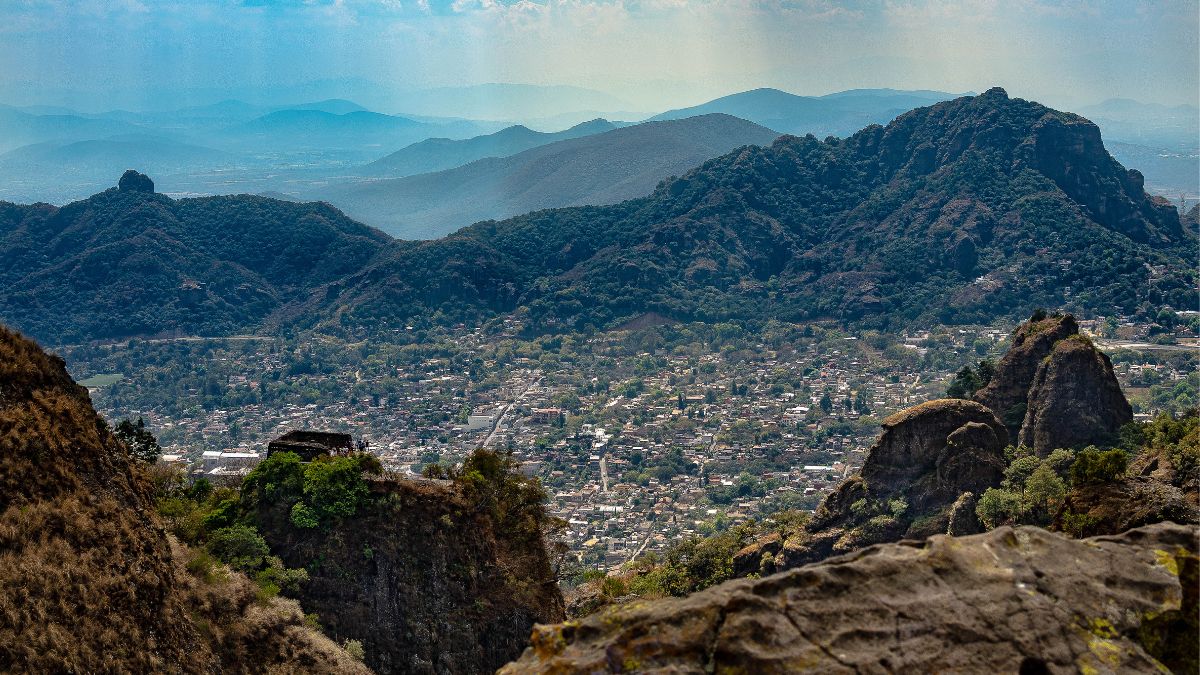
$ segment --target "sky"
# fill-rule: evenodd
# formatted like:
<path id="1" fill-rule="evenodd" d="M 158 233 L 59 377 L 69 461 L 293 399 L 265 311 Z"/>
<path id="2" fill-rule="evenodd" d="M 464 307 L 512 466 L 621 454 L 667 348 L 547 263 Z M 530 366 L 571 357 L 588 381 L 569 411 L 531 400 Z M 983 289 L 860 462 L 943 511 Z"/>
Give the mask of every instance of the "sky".
<path id="1" fill-rule="evenodd" d="M 652 112 L 699 103 L 717 96 L 765 85 L 810 96 L 864 86 L 967 92 L 1003 85 L 1011 94 L 1067 109 L 1117 97 L 1167 104 L 1196 103 L 1200 93 L 1199 1 L 1195 0 L 1067 0 L 865 0 L 842 2 L 823 0 L 0 0 L 0 103 L 66 105 L 95 112 L 111 108 L 160 109 L 237 98 L 269 104 L 340 96 L 386 112 L 406 91 L 497 82 L 577 86 L 607 92 L 631 110 Z"/>

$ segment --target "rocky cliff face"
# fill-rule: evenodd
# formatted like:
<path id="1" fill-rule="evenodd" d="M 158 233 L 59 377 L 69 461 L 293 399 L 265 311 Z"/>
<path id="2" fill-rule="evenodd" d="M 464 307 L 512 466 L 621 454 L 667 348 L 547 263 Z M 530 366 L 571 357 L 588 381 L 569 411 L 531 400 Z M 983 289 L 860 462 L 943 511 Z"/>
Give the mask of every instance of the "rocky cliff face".
<path id="1" fill-rule="evenodd" d="M 1070 448 L 1095 442 L 1118 431 L 1120 427 L 1133 420 L 1132 408 L 1124 396 L 1113 372 L 1110 360 L 1085 337 L 1076 334 L 1055 343 L 1049 355 L 1040 361 L 1028 392 L 1026 413 L 1019 435 L 1019 442 L 1043 456 L 1058 448 Z"/>
<path id="2" fill-rule="evenodd" d="M 1117 536 L 1078 541 L 1035 528 L 1003 528 L 970 537 L 935 536 L 925 541 L 882 545 L 764 578 L 731 581 L 685 598 L 633 603 L 566 624 L 537 627 L 531 648 L 500 673 L 630 672 L 719 673 L 984 672 L 1035 673 L 1196 671 L 1199 562 L 1195 528 L 1161 523 Z"/>
<path id="3" fill-rule="evenodd" d="M 564 605 L 539 530 L 523 539 L 501 531 L 494 517 L 449 482 L 382 480 L 373 481 L 371 503 L 353 516 L 327 528 L 301 531 L 288 521 L 288 510 L 275 505 L 258 514 L 259 525 L 271 548 L 290 567 L 308 567 L 310 578 L 299 596 L 306 611 L 316 613 L 324 630 L 339 641 L 352 638 L 363 643 L 366 663 L 378 673 L 489 673 L 522 653 L 534 624 L 564 620 Z"/>
<path id="4" fill-rule="evenodd" d="M 1011 348 L 1000 361 L 989 384 L 974 395 L 975 401 L 952 399 L 932 401 L 898 413 L 883 422 L 884 432 L 869 451 L 860 475 L 849 478 L 824 499 L 813 518 L 799 534 L 782 541 L 757 541 L 735 555 L 734 570 L 740 575 L 788 569 L 873 544 L 941 533 L 960 535 L 979 533 L 983 528 L 975 513 L 978 498 L 989 488 L 1000 486 L 1007 463 L 1003 450 L 1009 442 L 1019 440 L 1044 457 L 1056 448 L 1071 448 L 1103 440 L 1132 419 L 1131 410 L 1112 371 L 1111 363 L 1088 339 L 1078 334 L 1078 325 L 1070 314 L 1026 322 L 1016 330 Z M 1113 532 L 1166 519 L 1195 522 L 1178 498 L 1180 489 L 1146 477 L 1141 483 L 1106 488 L 1113 504 L 1133 500 L 1122 518 L 1099 507 L 1101 503 L 1084 496 L 1102 488 L 1090 488 L 1074 496 L 1081 513 L 1095 511 L 1096 532 Z"/>
<path id="5" fill-rule="evenodd" d="M 1194 525 L 1200 523 L 1200 465 L 1196 462 L 1200 451 L 1200 424 L 1193 422 L 1187 434 L 1180 438 L 1171 438 L 1167 444 L 1148 447 L 1132 461 L 1127 472 L 1113 481 L 1095 484 L 1076 485 L 1069 491 L 1053 525 L 1055 529 L 1071 532 L 1077 536 L 1111 533 L 1158 522 L 1169 521 Z"/>
<path id="6" fill-rule="evenodd" d="M 973 396 L 974 400 L 992 409 L 1004 422 L 1013 440 L 1034 449 L 1040 455 L 1044 456 L 1054 449 L 1075 447 L 1101 441 L 1132 420 L 1132 409 L 1122 393 L 1107 356 L 1102 353 L 1085 337 L 1079 334 L 1078 324 L 1070 314 L 1026 321 L 1014 332 L 1012 346 L 1001 359 L 990 382 Z"/>
<path id="7" fill-rule="evenodd" d="M 62 361 L 0 326 L 0 672 L 365 672 L 364 668 L 326 638 L 306 629 L 296 603 L 257 600 L 253 585 L 240 575 L 218 569 L 217 579 L 201 579 L 186 568 L 192 553 L 172 545 L 156 513 L 148 484 L 123 447 L 92 408 L 86 390 L 71 381 Z"/>
<path id="8" fill-rule="evenodd" d="M 1056 343 L 1078 333 L 1078 325 L 1072 316 L 1065 315 L 1036 321 L 1031 320 L 1020 325 L 1014 333 L 1009 349 L 997 364 L 995 372 L 989 384 L 974 394 L 973 399 L 994 411 L 1008 429 L 1010 438 L 1016 441 L 1025 417 L 1028 395 L 1040 364 L 1052 351 Z"/>
<path id="9" fill-rule="evenodd" d="M 761 571 L 766 572 L 793 567 L 875 543 L 948 531 L 956 504 L 964 493 L 978 494 L 1001 480 L 1004 467 L 1003 449 L 1008 441 L 1007 431 L 991 411 L 972 401 L 948 399 L 928 402 L 887 418 L 883 423 L 884 432 L 869 452 L 860 475 L 847 480 L 825 499 L 801 534 L 788 540 Z M 741 567 L 753 567 L 742 555 Z"/>

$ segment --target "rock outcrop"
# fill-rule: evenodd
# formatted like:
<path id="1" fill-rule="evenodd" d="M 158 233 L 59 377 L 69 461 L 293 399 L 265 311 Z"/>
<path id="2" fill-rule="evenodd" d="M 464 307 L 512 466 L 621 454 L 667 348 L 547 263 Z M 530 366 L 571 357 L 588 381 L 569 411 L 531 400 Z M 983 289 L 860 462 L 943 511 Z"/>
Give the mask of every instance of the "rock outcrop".
<path id="1" fill-rule="evenodd" d="M 1058 448 L 1071 448 L 1104 441 L 1132 419 L 1132 410 L 1121 389 L 1108 358 L 1080 333 L 1075 319 L 1069 314 L 1026 321 L 1014 332 L 1012 345 L 999 362 L 989 383 L 973 395 L 972 399 L 992 409 L 1005 424 L 1013 441 L 1028 446 L 1043 456 Z"/>
<path id="2" fill-rule="evenodd" d="M 534 624 L 564 620 L 564 605 L 540 531 L 535 527 L 524 537 L 504 529 L 492 512 L 463 495 L 458 485 L 445 481 L 418 481 L 382 479 L 371 482 L 372 500 L 356 513 L 324 529 L 298 529 L 289 522 L 289 509 L 269 505 L 257 515 L 259 526 L 271 549 L 290 567 L 307 567 L 310 578 L 298 596 L 306 611 L 318 614 L 324 630 L 338 641 L 353 639 L 363 643 L 366 664 L 379 673 L 489 673 L 521 654 Z"/>
<path id="3" fill-rule="evenodd" d="M 939 535 L 922 542 L 887 544 L 760 579 L 738 579 L 683 598 L 633 603 L 560 625 L 539 626 L 522 658 L 500 670 L 502 674 L 589 672 L 755 673 L 950 672 L 1042 673 L 1109 672 L 1196 672 L 1198 559 L 1196 529 L 1165 522 L 1115 536 L 1078 541 L 1033 527 L 1000 528 L 984 534 L 960 538 Z"/>
<path id="4" fill-rule="evenodd" d="M 1005 423 L 1011 439 L 1016 440 L 1025 418 L 1028 395 L 1041 362 L 1049 356 L 1056 343 L 1078 333 L 1078 325 L 1071 314 L 1024 322 L 1015 330 L 1009 349 L 996 365 L 995 371 L 989 383 L 971 398 L 977 402 L 991 409 Z"/>
<path id="5" fill-rule="evenodd" d="M 1172 447 L 1147 448 L 1133 460 L 1125 474 L 1111 481 L 1073 486 L 1055 517 L 1054 529 L 1069 532 L 1076 536 L 1088 536 L 1121 532 L 1131 528 L 1166 521 L 1189 524 L 1200 524 L 1200 468 L 1195 459 L 1200 453 L 1200 437 L 1197 427 L 1193 426 L 1190 435 L 1174 440 L 1178 443 Z"/>
<path id="6" fill-rule="evenodd" d="M 219 569 L 211 579 L 188 570 L 191 553 L 171 541 L 157 515 L 148 481 L 92 407 L 86 390 L 72 382 L 61 359 L 46 354 L 33 343 L 0 326 L 0 672 L 367 672 L 327 638 L 308 629 L 295 602 L 258 599 L 255 585 L 238 573 Z"/>
<path id="7" fill-rule="evenodd" d="M 119 180 L 118 185 L 118 190 L 124 192 L 133 192 L 154 193 L 155 190 L 153 181 L 146 175 L 131 169 L 126 171 Z"/>
<path id="8" fill-rule="evenodd" d="M 1114 374 L 1110 360 L 1083 335 L 1073 335 L 1055 343 L 1049 355 L 1040 362 L 1028 393 L 1025 416 L 1019 435 L 1019 443 L 1034 449 L 1041 457 L 1058 448 L 1071 448 L 1096 442 L 1115 433 L 1124 425 L 1133 420 L 1132 408 L 1126 399 Z"/>
<path id="9" fill-rule="evenodd" d="M 970 531 L 973 514 L 953 509 L 963 493 L 978 494 L 1001 481 L 1005 464 L 1003 450 L 1008 441 L 1007 431 L 991 411 L 976 402 L 956 399 L 930 401 L 889 417 L 883 421 L 884 432 L 868 452 L 861 474 L 844 481 L 821 503 L 815 515 L 799 535 L 788 539 L 769 564 L 758 564 L 765 573 L 797 566 L 877 543 L 947 532 L 953 515 L 958 528 Z M 739 567 L 756 568 L 747 550 Z"/>

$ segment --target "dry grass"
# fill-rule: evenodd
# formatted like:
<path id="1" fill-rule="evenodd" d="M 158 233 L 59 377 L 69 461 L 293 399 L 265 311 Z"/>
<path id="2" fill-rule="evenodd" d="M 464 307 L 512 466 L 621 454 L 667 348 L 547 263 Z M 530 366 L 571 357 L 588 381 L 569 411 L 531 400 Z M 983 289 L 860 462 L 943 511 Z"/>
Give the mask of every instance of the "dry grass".
<path id="1" fill-rule="evenodd" d="M 48 355 L 31 342 L 0 326 L 0 672 L 364 672 L 362 667 L 331 641 L 307 629 L 299 606 L 282 600 L 259 601 L 255 585 L 240 574 L 210 569 L 198 576 L 187 569 L 193 555 L 171 543 L 151 503 L 149 483 L 93 409 L 85 389 L 71 382 L 60 359 Z"/>

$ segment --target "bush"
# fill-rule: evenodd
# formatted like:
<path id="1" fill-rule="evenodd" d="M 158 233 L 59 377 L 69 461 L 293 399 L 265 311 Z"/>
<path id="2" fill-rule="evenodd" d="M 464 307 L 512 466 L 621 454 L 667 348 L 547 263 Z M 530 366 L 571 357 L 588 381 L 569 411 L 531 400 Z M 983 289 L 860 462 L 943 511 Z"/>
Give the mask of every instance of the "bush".
<path id="1" fill-rule="evenodd" d="M 124 443 L 134 459 L 147 464 L 154 464 L 161 454 L 162 449 L 157 440 L 150 431 L 146 430 L 143 418 L 139 417 L 135 423 L 128 419 L 123 419 L 114 430 L 114 435 Z"/>
<path id="2" fill-rule="evenodd" d="M 976 514 L 982 523 L 989 529 L 1012 522 L 1021 514 L 1022 508 L 1020 496 L 1008 490 L 993 488 L 988 488 L 981 497 L 976 508 Z"/>
<path id="3" fill-rule="evenodd" d="M 1110 482 L 1120 477 L 1125 473 L 1128 463 L 1128 456 L 1126 452 L 1120 449 L 1103 451 L 1093 447 L 1089 447 L 1077 453 L 1075 461 L 1071 468 L 1071 478 L 1074 485 L 1094 484 Z"/>
<path id="4" fill-rule="evenodd" d="M 356 456 L 344 457 L 322 458 L 309 464 L 304 471 L 303 494 L 305 502 L 322 522 L 333 518 L 352 516 L 366 500 L 369 494 L 369 489 L 363 477 L 362 461 Z"/>
<path id="5" fill-rule="evenodd" d="M 354 659 L 360 662 L 364 661 L 365 657 L 365 651 L 361 641 L 348 639 L 343 644 L 344 650 Z"/>
<path id="6" fill-rule="evenodd" d="M 281 592 L 286 595 L 294 597 L 298 595 L 303 584 L 309 580 L 308 571 L 302 568 L 286 568 L 280 558 L 273 556 L 266 558 L 267 567 L 256 574 L 255 579 L 259 586 L 264 589 L 274 589 L 272 594 Z"/>
<path id="7" fill-rule="evenodd" d="M 216 558 L 236 569 L 244 571 L 253 571 L 262 567 L 269 552 L 266 541 L 253 527 L 239 524 L 217 530 L 210 537 L 206 548 Z"/>
<path id="8" fill-rule="evenodd" d="M 302 529 L 311 529 L 320 526 L 320 520 L 316 512 L 302 502 L 297 502 L 293 506 L 290 512 L 290 520 L 295 527 Z"/>

